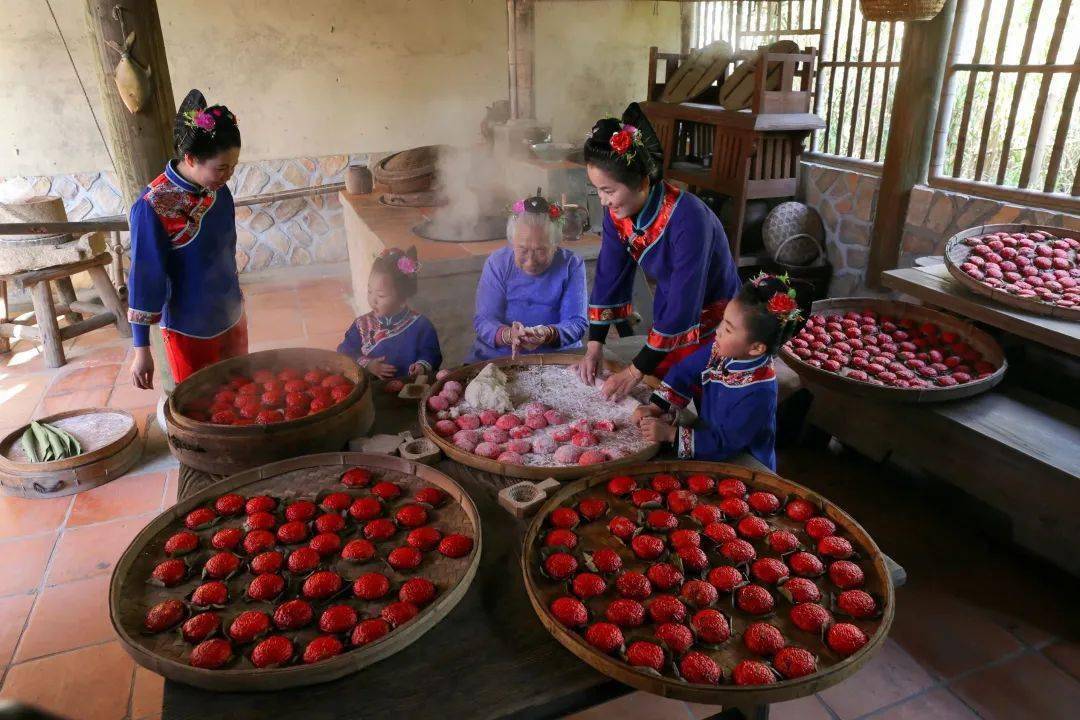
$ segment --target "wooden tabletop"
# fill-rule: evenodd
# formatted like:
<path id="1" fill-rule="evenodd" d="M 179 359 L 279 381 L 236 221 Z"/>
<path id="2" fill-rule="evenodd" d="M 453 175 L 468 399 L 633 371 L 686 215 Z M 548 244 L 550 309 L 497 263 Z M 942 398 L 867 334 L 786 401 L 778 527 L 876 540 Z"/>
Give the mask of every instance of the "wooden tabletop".
<path id="1" fill-rule="evenodd" d="M 969 292 L 954 280 L 943 263 L 936 265 L 893 270 L 883 273 L 882 283 L 891 289 L 903 292 L 928 303 L 1072 355 L 1080 357 L 1080 323 L 1028 313 L 1002 305 Z"/>
<path id="2" fill-rule="evenodd" d="M 272 717 L 320 720 L 327 718 L 402 719 L 417 720 L 454 718 L 501 719 L 557 718 L 610 700 L 633 690 L 591 669 L 553 639 L 541 624 L 529 602 L 518 567 L 522 540 L 527 524 L 514 518 L 497 504 L 497 492 L 518 480 L 481 472 L 447 459 L 435 466 L 459 482 L 472 497 L 481 517 L 485 545 L 477 574 L 467 594 L 451 613 L 417 642 L 389 658 L 359 672 L 331 683 L 271 693 L 216 693 L 165 681 L 163 720 L 239 720 Z M 376 426 L 372 431 L 390 433 L 416 427 L 416 404 L 376 393 Z M 635 352 L 634 343 L 620 343 L 612 356 Z"/>

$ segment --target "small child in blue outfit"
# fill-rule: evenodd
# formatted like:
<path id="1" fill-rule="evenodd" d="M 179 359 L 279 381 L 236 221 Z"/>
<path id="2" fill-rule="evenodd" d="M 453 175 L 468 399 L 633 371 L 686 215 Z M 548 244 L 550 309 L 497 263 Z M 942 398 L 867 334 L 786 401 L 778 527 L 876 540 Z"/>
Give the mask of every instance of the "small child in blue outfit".
<path id="1" fill-rule="evenodd" d="M 384 250 L 375 260 L 369 277 L 367 295 L 371 311 L 357 318 L 350 326 L 337 350 L 355 359 L 373 375 L 383 380 L 411 378 L 421 374 L 433 376 L 441 365 L 442 355 L 436 330 L 430 320 L 410 308 L 406 302 L 417 293 L 417 275 L 420 265 L 417 260 L 415 246 L 405 251 L 392 246 Z"/>
<path id="2" fill-rule="evenodd" d="M 777 383 L 772 356 L 801 326 L 803 316 L 787 278 L 762 274 L 745 283 L 726 308 L 713 345 L 702 348 L 682 360 L 670 370 L 647 404 L 638 408 L 634 415 L 644 436 L 656 442 L 672 442 L 680 459 L 724 460 L 745 451 L 775 471 L 775 450 Z M 675 408 L 685 407 L 695 398 L 699 417 L 692 426 L 678 427 L 665 419 L 664 414 Z"/>

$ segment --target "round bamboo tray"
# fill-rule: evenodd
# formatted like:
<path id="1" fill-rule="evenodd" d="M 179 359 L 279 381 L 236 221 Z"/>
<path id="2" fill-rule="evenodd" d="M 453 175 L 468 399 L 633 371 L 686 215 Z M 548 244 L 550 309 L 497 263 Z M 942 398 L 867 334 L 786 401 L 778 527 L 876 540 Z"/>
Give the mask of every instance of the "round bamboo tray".
<path id="1" fill-rule="evenodd" d="M 80 443 L 84 452 L 74 457 L 55 461 L 32 463 L 26 458 L 20 440 L 28 425 L 23 425 L 0 440 L 0 487 L 7 494 L 30 498 L 58 497 L 78 493 L 106 483 L 124 474 L 137 462 L 142 452 L 137 424 L 131 414 L 123 410 L 108 408 L 90 408 L 63 412 L 39 419 L 39 422 L 51 424 L 74 435 Z"/>
<path id="2" fill-rule="evenodd" d="M 1002 381 L 1007 368 L 1007 362 L 1000 346 L 991 336 L 971 323 L 934 309 L 901 301 L 872 298 L 851 297 L 815 301 L 812 310 L 813 314 L 834 315 L 852 311 L 870 310 L 881 314 L 937 324 L 940 328 L 954 332 L 966 343 L 982 354 L 984 359 L 998 368 L 990 376 L 952 387 L 934 387 L 923 389 L 899 388 L 877 385 L 850 379 L 845 376 L 809 365 L 790 351 L 786 345 L 781 348 L 780 354 L 785 363 L 805 380 L 827 388 L 869 399 L 913 403 L 937 402 L 973 396 L 991 389 Z"/>
<path id="3" fill-rule="evenodd" d="M 198 371 L 178 385 L 166 404 L 164 411 L 170 448 L 180 462 L 193 468 L 215 475 L 228 475 L 279 460 L 317 452 L 341 450 L 349 439 L 365 434 L 375 419 L 370 376 L 349 357 L 333 351 L 307 348 L 290 348 L 264 351 L 225 360 Z M 308 369 L 316 368 L 341 374 L 354 383 L 354 388 L 346 399 L 318 413 L 294 420 L 267 425 L 229 426 L 197 421 L 182 414 L 179 410 L 194 399 L 206 396 L 236 372 L 248 374 L 261 369 L 278 369 L 287 365 Z"/>
<path id="4" fill-rule="evenodd" d="M 482 549 L 480 516 L 470 497 L 455 481 L 433 468 L 393 457 L 355 453 L 325 453 L 282 461 L 235 475 L 181 502 L 150 522 L 134 539 L 118 561 L 110 580 L 109 603 L 111 622 L 126 651 L 139 664 L 169 679 L 213 691 L 269 691 L 330 681 L 380 661 L 407 647 L 442 620 L 466 593 L 476 573 Z M 434 551 L 427 552 L 417 576 L 426 577 L 437 585 L 440 594 L 412 620 L 374 642 L 319 663 L 257 670 L 248 660 L 249 647 L 234 647 L 235 658 L 225 669 L 211 670 L 191 667 L 186 661 L 190 648 L 174 630 L 148 636 L 141 629 L 147 609 L 163 600 L 185 596 L 201 581 L 197 577 L 169 590 L 146 582 L 154 566 L 165 557 L 162 548 L 166 539 L 183 527 L 183 519 L 189 511 L 207 504 L 223 494 L 233 492 L 248 496 L 266 493 L 283 500 L 319 497 L 327 491 L 345 491 L 358 496 L 366 493 L 347 489 L 338 482 L 342 473 L 353 466 L 371 469 L 377 480 L 392 480 L 405 487 L 399 503 L 407 502 L 421 487 L 435 486 L 448 493 L 450 500 L 435 511 L 439 530 L 468 534 L 475 542 L 470 556 L 451 560 Z M 362 618 L 377 616 L 382 605 L 394 599 L 404 574 L 391 570 L 382 557 L 402 540 L 401 536 L 377 544 L 378 554 L 371 561 L 356 566 L 339 558 L 320 565 L 340 573 L 348 585 L 363 572 L 379 571 L 392 579 L 391 593 L 381 602 L 358 601 L 350 593 L 323 601 L 312 601 L 317 615 L 325 605 L 345 603 L 357 609 Z M 228 581 L 232 603 L 220 612 L 224 629 L 241 610 L 273 611 L 274 603 L 239 600 L 252 576 L 244 571 Z M 211 535 L 222 528 L 242 525 L 243 514 L 199 532 L 201 549 L 192 554 L 206 553 Z M 285 633 L 299 651 L 320 632 L 310 625 L 302 630 Z M 351 524 L 340 534 L 349 541 L 359 528 Z M 289 578 L 286 592 L 293 597 L 298 578 Z"/>
<path id="5" fill-rule="evenodd" d="M 519 356 L 516 360 L 506 357 L 459 367 L 432 385 L 419 403 L 419 421 L 424 434 L 439 446 L 447 456 L 458 462 L 471 467 L 498 475 L 537 480 L 552 478 L 562 481 L 575 479 L 605 469 L 648 460 L 659 451 L 659 444 L 650 444 L 638 451 L 619 459 L 593 465 L 581 466 L 576 465 L 568 466 L 514 465 L 502 463 L 467 452 L 456 446 L 452 441 L 437 434 L 433 428 L 435 419 L 427 407 L 427 399 L 440 391 L 447 381 L 456 380 L 464 386 L 488 364 L 493 364 L 502 370 L 509 368 L 539 365 L 554 365 L 571 366 L 580 361 L 580 356 L 554 353 Z M 605 359 L 605 368 L 611 372 L 617 372 L 625 366 L 617 362 Z"/>
<path id="6" fill-rule="evenodd" d="M 810 490 L 771 473 L 721 463 L 668 461 L 637 464 L 628 468 L 605 471 L 564 486 L 541 507 L 525 534 L 521 565 L 528 596 L 542 624 L 568 650 L 605 675 L 643 691 L 690 702 L 743 707 L 781 702 L 812 694 L 843 681 L 863 666 L 884 643 L 894 617 L 894 588 L 883 555 L 867 532 L 842 510 Z M 871 620 L 842 619 L 857 625 L 870 638 L 866 645 L 848 658 L 840 658 L 819 637 L 796 629 L 786 614 L 791 604 L 780 596 L 776 615 L 750 616 L 736 609 L 722 593 L 716 606 L 731 620 L 731 638 L 716 649 L 692 648 L 711 656 L 725 671 L 725 681 L 730 682 L 730 669 L 742 659 L 763 659 L 753 655 L 741 643 L 741 633 L 750 622 L 767 621 L 779 628 L 789 643 L 806 648 L 818 656 L 818 671 L 806 677 L 757 686 L 692 684 L 669 676 L 645 672 L 591 647 L 582 636 L 559 623 L 548 610 L 551 600 L 567 593 L 565 583 L 558 583 L 544 576 L 540 571 L 539 552 L 546 516 L 556 507 L 573 504 L 585 497 L 604 497 L 612 506 L 606 518 L 628 512 L 632 518 L 637 511 L 628 501 L 611 497 L 603 486 L 612 476 L 628 474 L 639 480 L 661 472 L 683 476 L 692 473 L 706 473 L 718 477 L 735 477 L 744 481 L 751 490 L 767 490 L 782 498 L 796 496 L 814 502 L 853 545 L 866 578 L 863 589 L 877 597 L 883 613 Z M 638 559 L 606 530 L 606 519 L 584 524 L 575 529 L 581 538 L 578 547 L 621 549 L 625 570 L 643 570 L 649 564 Z M 800 525 L 780 514 L 768 517 L 771 525 L 788 529 L 804 540 Z M 594 618 L 611 597 L 610 592 L 586 602 Z M 759 557 L 776 556 L 771 551 L 763 552 L 764 542 L 756 541 Z M 828 595 L 823 591 L 821 604 L 829 608 Z M 680 527 L 688 527 L 686 517 L 681 517 Z M 637 634 L 632 630 L 626 632 L 628 641 Z"/>
<path id="7" fill-rule="evenodd" d="M 945 245 L 944 256 L 947 269 L 956 281 L 973 293 L 989 298 L 995 302 L 1009 307 L 1039 315 L 1080 322 L 1080 308 L 1065 308 L 1033 298 L 1020 297 L 986 285 L 965 273 L 959 266 L 967 261 L 971 249 L 964 242 L 967 238 L 1000 232 L 1013 233 L 1043 231 L 1062 238 L 1071 238 L 1080 240 L 1080 232 L 1059 227 L 1021 224 L 1001 224 L 980 226 L 967 229 L 949 238 Z"/>

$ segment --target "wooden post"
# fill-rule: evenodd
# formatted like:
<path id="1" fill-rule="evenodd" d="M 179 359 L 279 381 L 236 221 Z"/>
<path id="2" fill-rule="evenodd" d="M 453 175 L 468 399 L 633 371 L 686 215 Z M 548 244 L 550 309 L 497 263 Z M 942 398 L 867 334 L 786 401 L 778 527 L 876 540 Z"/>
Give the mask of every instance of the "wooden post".
<path id="1" fill-rule="evenodd" d="M 697 7 L 692 3 L 681 2 L 679 6 L 680 14 L 680 53 L 685 56 L 689 54 L 692 45 L 693 17 Z"/>
<path id="2" fill-rule="evenodd" d="M 535 15 L 534 0 L 515 0 L 515 17 L 514 69 L 516 80 L 517 117 L 525 119 L 535 118 L 534 63 L 535 31 Z"/>
<path id="3" fill-rule="evenodd" d="M 45 357 L 45 363 L 47 368 L 55 368 L 63 366 L 66 361 L 62 343 L 62 338 L 56 316 L 56 312 L 49 281 L 44 279 L 30 287 L 37 326 L 40 335 L 40 340 Z"/>
<path id="4" fill-rule="evenodd" d="M 874 219 L 866 279 L 868 287 L 879 288 L 881 272 L 898 267 L 903 231 L 911 191 L 914 185 L 926 182 L 929 167 L 943 79 L 957 0 L 948 0 L 941 12 L 932 21 L 906 23 L 876 211 Z"/>
<path id="5" fill-rule="evenodd" d="M 118 180 L 127 206 L 133 204 L 144 186 L 161 172 L 165 164 L 173 155 L 173 124 L 176 111 L 156 0 L 86 0 L 86 17 L 92 48 L 96 57 L 96 66 L 103 111 Z M 150 69 L 150 97 L 138 113 L 130 113 L 121 99 L 115 83 L 115 69 L 121 57 L 106 43 L 111 41 L 124 48 L 124 31 L 136 34 L 131 56 L 139 66 Z M 119 20 L 113 12 L 118 6 Z"/>

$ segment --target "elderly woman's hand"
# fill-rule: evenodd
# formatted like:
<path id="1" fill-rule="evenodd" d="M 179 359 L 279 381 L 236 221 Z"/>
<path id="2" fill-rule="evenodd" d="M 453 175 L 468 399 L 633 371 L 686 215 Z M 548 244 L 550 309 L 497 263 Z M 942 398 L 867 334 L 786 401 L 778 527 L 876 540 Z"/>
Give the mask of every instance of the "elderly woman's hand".
<path id="1" fill-rule="evenodd" d="M 595 382 L 601 368 L 603 359 L 603 344 L 596 341 L 588 341 L 587 346 L 586 353 L 580 362 L 573 366 L 576 373 L 583 383 L 592 386 Z"/>
<path id="2" fill-rule="evenodd" d="M 626 397 L 633 388 L 640 382 L 643 377 L 643 373 L 631 364 L 621 371 L 609 377 L 604 383 L 601 390 L 604 397 L 612 401 L 617 402 Z"/>

